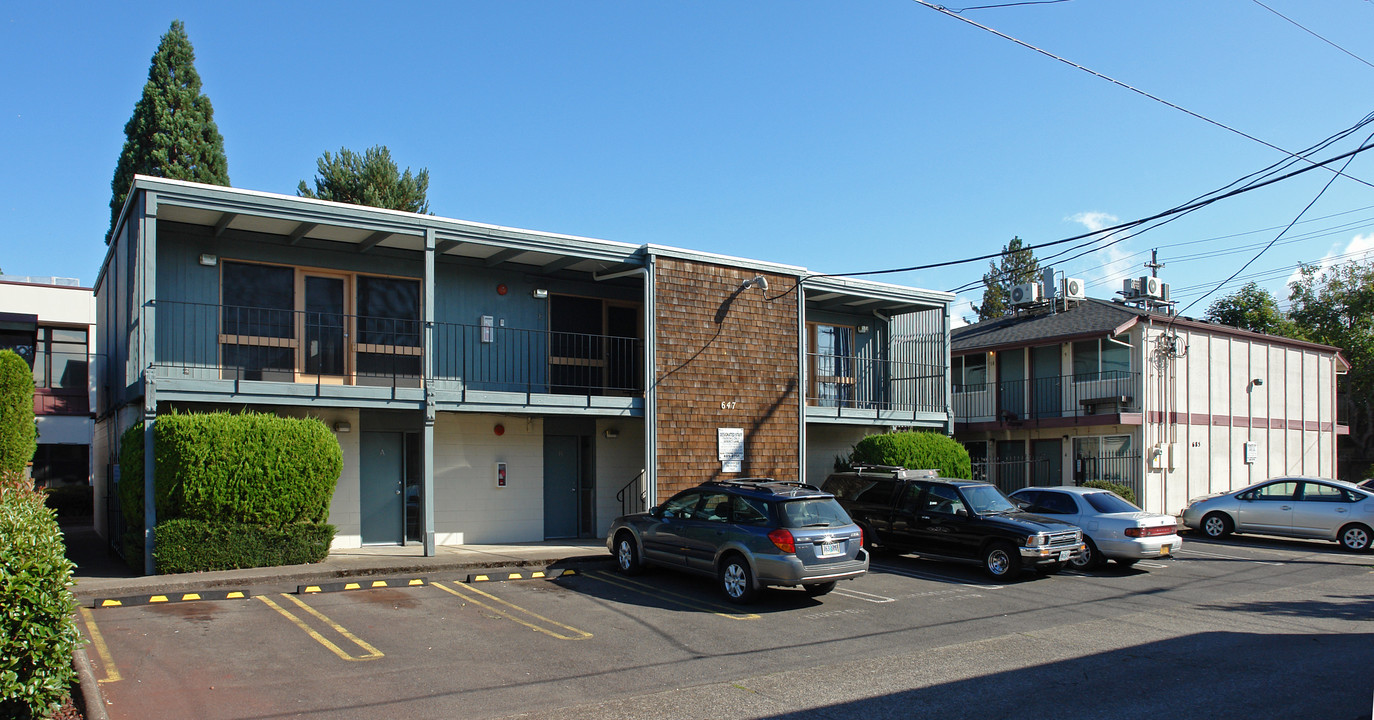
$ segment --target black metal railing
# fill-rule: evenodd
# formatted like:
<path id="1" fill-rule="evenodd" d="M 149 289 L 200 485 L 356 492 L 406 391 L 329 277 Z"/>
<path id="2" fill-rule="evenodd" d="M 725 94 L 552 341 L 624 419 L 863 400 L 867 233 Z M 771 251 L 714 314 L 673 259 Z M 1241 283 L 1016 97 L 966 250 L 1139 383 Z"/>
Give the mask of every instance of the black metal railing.
<path id="1" fill-rule="evenodd" d="M 1120 371 L 973 384 L 955 385 L 953 399 L 955 422 L 1014 422 L 1049 418 L 1072 417 L 1113 412 L 1138 412 L 1140 407 L 1140 374 Z"/>
<path id="2" fill-rule="evenodd" d="M 1006 494 L 1026 487 L 1063 485 L 1065 481 L 1055 462 L 1043 457 L 1004 456 L 992 460 L 976 459 L 972 461 L 972 479 L 994 484 Z M 1075 485 L 1097 480 L 1122 484 L 1132 489 L 1139 501 L 1143 492 L 1141 455 L 1120 455 L 1080 456 L 1073 459 L 1072 477 Z"/>
<path id="3" fill-rule="evenodd" d="M 637 475 L 617 492 L 616 500 L 621 503 L 621 515 L 625 515 L 644 511 L 647 500 L 645 489 L 643 485 L 643 479 L 646 471 L 642 468 Z"/>
<path id="4" fill-rule="evenodd" d="M 477 325 L 435 323 L 433 335 L 433 370 L 425 377 L 423 324 L 418 320 L 290 310 L 165 301 L 156 302 L 156 367 L 187 378 L 223 379 L 418 388 L 424 380 L 448 389 L 596 395 L 641 393 L 643 389 L 642 340 L 632 338 Z"/>
<path id="5" fill-rule="evenodd" d="M 936 412 L 945 412 L 945 371 L 942 367 L 919 363 L 820 353 L 807 353 L 807 402 L 810 406 L 861 409 Z"/>

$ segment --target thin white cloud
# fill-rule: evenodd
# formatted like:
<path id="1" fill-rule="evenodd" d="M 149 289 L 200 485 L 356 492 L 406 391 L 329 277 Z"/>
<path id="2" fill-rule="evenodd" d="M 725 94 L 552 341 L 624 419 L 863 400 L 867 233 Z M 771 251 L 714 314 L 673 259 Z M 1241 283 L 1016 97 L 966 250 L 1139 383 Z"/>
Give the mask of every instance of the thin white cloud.
<path id="1" fill-rule="evenodd" d="M 1109 213 L 1094 211 L 1081 212 L 1066 218 L 1067 221 L 1077 223 L 1082 225 L 1090 231 L 1098 231 L 1116 224 L 1119 222 L 1119 218 Z"/>
<path id="2" fill-rule="evenodd" d="M 1132 274 L 1132 257 L 1136 254 L 1127 251 L 1121 242 L 1132 236 L 1129 232 L 1119 231 L 1109 235 L 1114 244 L 1095 251 L 1075 261 L 1073 267 L 1082 268 L 1079 272 L 1089 288 L 1096 290 L 1094 296 L 1112 293 L 1119 285 L 1119 280 Z M 1110 213 L 1095 211 L 1086 211 L 1066 217 L 1065 221 L 1077 223 L 1093 233 L 1117 225 L 1120 221 L 1118 217 Z M 1106 239 L 1108 235 L 1104 234 L 1097 239 Z"/>
<path id="3" fill-rule="evenodd" d="M 1363 261 L 1369 259 L 1374 252 L 1374 233 L 1361 235 L 1356 235 L 1347 242 L 1333 244 L 1324 256 L 1315 263 L 1322 271 L 1343 263 L 1355 261 Z M 1294 270 L 1285 282 L 1285 288 L 1302 278 L 1299 270 Z"/>

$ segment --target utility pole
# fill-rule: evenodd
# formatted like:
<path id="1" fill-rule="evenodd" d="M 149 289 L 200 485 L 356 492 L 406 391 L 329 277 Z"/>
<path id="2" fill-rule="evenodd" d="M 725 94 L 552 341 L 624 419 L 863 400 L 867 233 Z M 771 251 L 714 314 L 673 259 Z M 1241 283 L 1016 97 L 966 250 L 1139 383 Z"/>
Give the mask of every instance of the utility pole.
<path id="1" fill-rule="evenodd" d="M 1151 260 L 1143 264 L 1143 266 L 1150 269 L 1152 277 L 1158 277 L 1158 270 L 1166 266 L 1166 265 L 1157 261 L 1157 249 L 1151 249 Z"/>

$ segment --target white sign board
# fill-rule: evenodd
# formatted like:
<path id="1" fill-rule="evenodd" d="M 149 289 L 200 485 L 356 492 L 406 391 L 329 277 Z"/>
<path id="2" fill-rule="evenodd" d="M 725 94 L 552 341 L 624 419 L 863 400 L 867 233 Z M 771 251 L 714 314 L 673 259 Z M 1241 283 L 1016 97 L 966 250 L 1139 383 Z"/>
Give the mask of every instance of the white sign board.
<path id="1" fill-rule="evenodd" d="M 744 456 L 744 432 L 742 428 L 718 428 L 718 459 L 722 464 L 722 472 L 742 472 L 742 467 Z"/>
<path id="2" fill-rule="evenodd" d="M 1244 462 L 1247 464 L 1252 464 L 1256 462 L 1257 458 L 1257 443 L 1253 441 L 1244 442 Z"/>

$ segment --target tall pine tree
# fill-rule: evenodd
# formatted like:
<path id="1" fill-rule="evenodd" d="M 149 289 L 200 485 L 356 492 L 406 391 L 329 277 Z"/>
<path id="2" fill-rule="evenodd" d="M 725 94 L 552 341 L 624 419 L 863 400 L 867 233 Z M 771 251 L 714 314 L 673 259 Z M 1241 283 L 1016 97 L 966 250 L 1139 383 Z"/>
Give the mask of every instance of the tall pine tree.
<path id="1" fill-rule="evenodd" d="M 194 51 L 181 21 L 174 20 L 153 56 L 143 93 L 125 127 L 126 139 L 112 180 L 111 225 L 105 240 L 108 244 L 134 176 L 140 174 L 226 186 L 230 184 L 222 138 L 213 119 L 213 111 L 210 101 L 201 91 L 201 80 L 194 66 Z"/>
<path id="2" fill-rule="evenodd" d="M 335 156 L 326 151 L 317 162 L 318 174 L 314 180 L 315 189 L 311 190 L 304 180 L 300 181 L 297 191 L 298 196 L 424 214 L 428 214 L 427 190 L 429 175 L 428 170 L 424 168 L 414 175 L 408 166 L 402 174 L 387 148 L 381 145 L 368 148 L 362 155 L 343 147 Z"/>
<path id="3" fill-rule="evenodd" d="M 981 304 L 977 309 L 979 321 L 1006 316 L 1009 310 L 1010 290 L 1016 285 L 1037 282 L 1040 278 L 1039 263 L 1031 249 L 1023 246 L 1023 240 L 1014 236 L 1006 246 L 998 262 L 990 262 L 989 271 L 982 277 L 985 288 Z"/>

